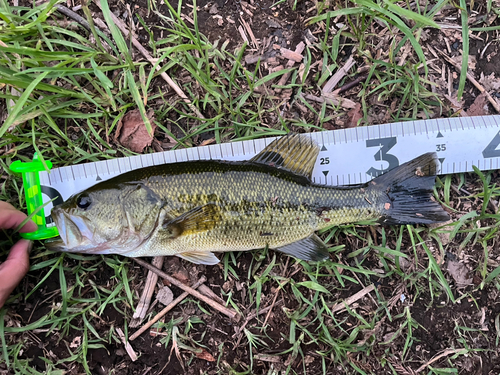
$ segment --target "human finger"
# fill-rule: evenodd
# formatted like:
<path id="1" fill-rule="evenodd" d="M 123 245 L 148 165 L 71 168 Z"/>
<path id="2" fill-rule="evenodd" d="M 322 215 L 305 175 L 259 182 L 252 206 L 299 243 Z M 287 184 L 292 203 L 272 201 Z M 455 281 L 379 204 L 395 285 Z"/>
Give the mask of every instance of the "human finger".
<path id="1" fill-rule="evenodd" d="M 22 239 L 13 246 L 6 261 L 0 264 L 0 308 L 1 308 L 11 293 L 26 274 L 29 268 L 29 251 L 33 245 L 32 241 Z"/>
<path id="2" fill-rule="evenodd" d="M 11 229 L 15 228 L 21 224 L 25 220 L 27 216 L 23 213 L 17 210 L 11 205 L 9 203 L 0 201 L 0 228 L 5 229 Z M 21 233 L 30 232 L 36 231 L 38 227 L 32 220 L 29 220 L 20 230 Z"/>

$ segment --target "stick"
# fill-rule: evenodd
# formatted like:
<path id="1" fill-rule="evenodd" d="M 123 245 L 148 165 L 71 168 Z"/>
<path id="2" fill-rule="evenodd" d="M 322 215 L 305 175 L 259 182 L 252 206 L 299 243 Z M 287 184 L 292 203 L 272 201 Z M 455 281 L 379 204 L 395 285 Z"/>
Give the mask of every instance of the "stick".
<path id="1" fill-rule="evenodd" d="M 127 341 L 123 332 L 120 328 L 116 328 L 116 333 L 117 331 L 118 335 L 122 341 L 129 356 L 134 363 L 137 359 L 137 356 L 135 352 L 129 342 Z"/>
<path id="2" fill-rule="evenodd" d="M 142 327 L 132 335 L 129 337 L 129 341 L 132 341 L 138 337 L 144 332 L 148 329 L 168 312 L 190 294 L 184 291 L 181 295 L 174 300 L 156 315 L 153 319 L 148 322 Z M 191 288 L 195 289 L 202 285 L 206 281 L 206 277 L 202 276 Z"/>
<path id="3" fill-rule="evenodd" d="M 351 55 L 346 62 L 343 67 L 340 68 L 327 82 L 324 86 L 322 92 L 323 93 L 330 93 L 340 81 L 348 72 L 355 63 L 356 63 L 352 55 Z"/>
<path id="4" fill-rule="evenodd" d="M 244 17 L 240 17 L 240 20 L 243 25 L 248 33 L 252 42 L 253 43 L 255 48 L 258 49 L 258 42 L 255 37 L 251 29 L 249 24 L 242 18 Z"/>
<path id="5" fill-rule="evenodd" d="M 285 73 L 280 79 L 278 83 L 278 86 L 282 86 L 286 84 L 291 73 Z M 304 42 L 300 42 L 296 47 L 295 51 L 294 52 L 298 54 L 300 54 L 304 51 L 305 46 Z M 286 68 L 291 68 L 295 64 L 295 60 L 288 60 L 287 65 L 286 63 Z M 279 93 L 283 89 L 279 88 L 275 88 L 275 92 Z"/>
<path id="6" fill-rule="evenodd" d="M 139 51 L 153 66 L 156 64 L 157 60 L 152 57 L 149 53 L 140 43 L 135 37 L 131 36 L 125 24 L 119 19 L 110 11 L 110 15 L 117 26 L 119 28 L 126 38 L 130 38 L 132 41 L 132 43 Z M 189 107 L 200 119 L 206 119 L 192 103 L 179 86 L 163 71 L 160 75 L 167 83 L 177 94 L 180 97 L 187 103 Z M 99 0 L 94 0 L 95 4 L 102 10 L 102 8 Z M 157 66 L 156 70 L 161 70 L 161 66 Z"/>
<path id="7" fill-rule="evenodd" d="M 158 275 L 152 271 L 148 271 L 146 282 L 139 302 L 137 306 L 136 310 L 133 316 L 133 319 L 130 323 L 130 327 L 134 328 L 138 326 L 142 321 L 146 315 L 147 311 L 149 308 L 152 296 L 158 279 Z M 160 256 L 158 257 L 154 257 L 152 263 L 154 266 L 160 269 L 162 268 L 164 257 Z"/>
<path id="8" fill-rule="evenodd" d="M 154 272 L 174 285 L 182 289 L 197 298 L 201 300 L 220 312 L 232 319 L 239 320 L 239 315 L 236 311 L 227 308 L 218 303 L 203 295 L 197 291 L 162 271 L 150 264 L 141 259 L 133 258 L 136 262 L 149 270 Z"/>
<path id="9" fill-rule="evenodd" d="M 82 17 L 68 8 L 60 4 L 55 4 L 55 6 L 59 12 L 76 21 L 82 25 L 84 27 L 89 30 L 91 29 L 89 24 L 87 20 Z M 100 31 L 102 30 L 99 30 L 96 26 L 96 30 Z"/>
<path id="10" fill-rule="evenodd" d="M 345 304 L 346 305 L 348 306 L 357 301 L 375 289 L 374 285 L 372 284 L 368 286 L 367 286 L 344 301 L 337 304 L 332 307 L 332 313 L 338 312 L 339 311 L 345 308 Z"/>

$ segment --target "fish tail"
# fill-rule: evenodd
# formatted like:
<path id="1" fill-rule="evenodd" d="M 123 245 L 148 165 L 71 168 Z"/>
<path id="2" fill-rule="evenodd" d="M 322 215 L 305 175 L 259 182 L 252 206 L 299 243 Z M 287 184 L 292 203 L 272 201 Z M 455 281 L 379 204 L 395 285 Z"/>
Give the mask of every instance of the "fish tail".
<path id="1" fill-rule="evenodd" d="M 379 220 L 380 223 L 389 225 L 404 224 L 429 224 L 443 222 L 449 220 L 449 215 L 433 197 L 433 189 L 438 168 L 438 162 L 436 153 L 431 152 L 422 155 L 374 179 L 370 184 L 371 188 L 379 190 L 378 194 L 383 207 L 382 212 L 382 216 Z"/>

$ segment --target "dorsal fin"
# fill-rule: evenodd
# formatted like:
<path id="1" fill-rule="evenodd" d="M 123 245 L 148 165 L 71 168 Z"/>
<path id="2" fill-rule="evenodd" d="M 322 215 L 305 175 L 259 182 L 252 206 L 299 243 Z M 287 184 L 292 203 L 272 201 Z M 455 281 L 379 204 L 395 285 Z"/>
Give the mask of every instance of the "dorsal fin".
<path id="1" fill-rule="evenodd" d="M 260 153 L 253 157 L 250 161 L 273 166 L 277 168 L 282 168 L 311 179 L 314 166 L 320 150 L 319 147 L 309 136 L 300 134 L 289 134 L 274 141 L 264 148 Z"/>

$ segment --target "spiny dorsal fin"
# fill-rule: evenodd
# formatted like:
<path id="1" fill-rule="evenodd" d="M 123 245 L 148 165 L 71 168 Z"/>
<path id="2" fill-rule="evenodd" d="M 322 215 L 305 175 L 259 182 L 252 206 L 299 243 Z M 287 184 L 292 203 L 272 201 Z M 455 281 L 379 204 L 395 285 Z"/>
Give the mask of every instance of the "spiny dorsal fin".
<path id="1" fill-rule="evenodd" d="M 312 139 L 306 135 L 296 134 L 289 134 L 274 141 L 267 146 L 258 154 L 249 160 L 253 162 L 274 166 L 278 168 L 282 168 L 311 179 L 314 166 L 320 150 L 318 145 Z"/>
<path id="2" fill-rule="evenodd" d="M 214 204 L 207 204 L 205 205 L 196 207 L 173 219 L 166 220 L 162 225 L 165 230 L 170 232 L 170 237 L 175 238 L 184 235 L 210 230 L 214 228 L 217 222 L 220 222 L 220 212 L 218 207 Z"/>

